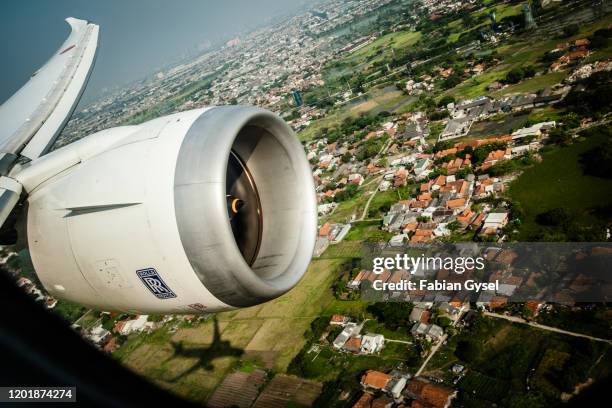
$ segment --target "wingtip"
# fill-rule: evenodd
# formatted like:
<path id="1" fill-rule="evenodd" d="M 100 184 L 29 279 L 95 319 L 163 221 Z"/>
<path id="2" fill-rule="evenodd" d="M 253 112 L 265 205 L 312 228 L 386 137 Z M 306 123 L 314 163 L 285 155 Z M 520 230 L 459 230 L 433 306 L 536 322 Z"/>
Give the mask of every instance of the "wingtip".
<path id="1" fill-rule="evenodd" d="M 64 20 L 70 25 L 70 26 L 73 30 L 77 30 L 89 24 L 89 21 L 84 19 L 80 19 L 73 17 L 69 17 Z"/>

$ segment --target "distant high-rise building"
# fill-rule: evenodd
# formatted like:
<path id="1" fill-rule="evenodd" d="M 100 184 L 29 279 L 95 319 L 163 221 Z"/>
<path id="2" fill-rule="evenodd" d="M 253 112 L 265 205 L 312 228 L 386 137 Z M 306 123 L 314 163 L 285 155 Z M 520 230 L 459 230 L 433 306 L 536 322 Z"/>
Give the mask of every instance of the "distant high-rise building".
<path id="1" fill-rule="evenodd" d="M 299 107 L 303 105 L 303 101 L 302 97 L 301 92 L 297 90 L 293 90 L 292 94 L 294 101 L 296 107 Z"/>
<path id="2" fill-rule="evenodd" d="M 529 30 L 534 28 L 537 26 L 533 17 L 529 3 L 524 3 L 523 6 L 522 10 L 523 12 L 525 29 Z"/>

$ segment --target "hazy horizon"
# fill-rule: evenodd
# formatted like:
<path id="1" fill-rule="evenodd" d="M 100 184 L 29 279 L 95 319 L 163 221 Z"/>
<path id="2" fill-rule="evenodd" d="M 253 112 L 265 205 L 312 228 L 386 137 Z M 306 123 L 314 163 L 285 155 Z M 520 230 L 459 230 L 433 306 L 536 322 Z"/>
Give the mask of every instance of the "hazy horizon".
<path id="1" fill-rule="evenodd" d="M 200 0 L 184 0 L 173 2 L 166 2 L 162 0 L 137 0 L 126 2 L 115 0 L 100 2 L 76 0 L 46 1 L 31 0 L 15 3 L 5 3 L 1 5 L 0 45 L 5 63 L 0 66 L 0 75 L 2 82 L 0 89 L 0 103 L 4 102 L 27 81 L 31 74 L 43 65 L 60 46 L 69 33 L 69 26 L 63 20 L 70 16 L 89 20 L 100 25 L 99 48 L 95 67 L 83 96 L 85 102 L 93 100 L 105 90 L 142 79 L 165 66 L 175 63 L 202 50 L 208 45 L 213 44 L 269 23 L 273 18 L 296 11 L 305 4 L 307 0 L 262 0 L 255 2 L 239 0 L 221 2 Z"/>

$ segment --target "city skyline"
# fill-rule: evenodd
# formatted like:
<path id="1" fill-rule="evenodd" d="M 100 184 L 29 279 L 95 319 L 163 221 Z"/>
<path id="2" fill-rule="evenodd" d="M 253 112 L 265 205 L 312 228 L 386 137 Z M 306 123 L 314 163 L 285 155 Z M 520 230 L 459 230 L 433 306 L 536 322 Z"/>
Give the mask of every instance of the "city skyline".
<path id="1" fill-rule="evenodd" d="M 0 48 L 9 64 L 3 64 L 0 71 L 3 82 L 0 92 L 0 104 L 6 100 L 27 81 L 31 74 L 41 67 L 57 49 L 69 31 L 69 27 L 63 20 L 68 17 L 87 19 L 102 26 L 100 37 L 100 51 L 87 88 L 83 96 L 82 104 L 89 103 L 107 91 L 129 83 L 142 80 L 158 71 L 187 58 L 199 54 L 212 46 L 221 44 L 229 39 L 270 23 L 278 17 L 296 12 L 305 4 L 303 0 L 282 1 L 278 0 L 264 0 L 255 7 L 242 0 L 222 4 L 189 0 L 171 4 L 158 1 L 144 3 L 140 1 L 127 3 L 112 2 L 101 5 L 97 3 L 67 0 L 60 2 L 22 2 L 3 5 L 3 23 L 0 27 Z M 169 25 L 174 26 L 172 30 L 160 30 L 156 28 Z"/>

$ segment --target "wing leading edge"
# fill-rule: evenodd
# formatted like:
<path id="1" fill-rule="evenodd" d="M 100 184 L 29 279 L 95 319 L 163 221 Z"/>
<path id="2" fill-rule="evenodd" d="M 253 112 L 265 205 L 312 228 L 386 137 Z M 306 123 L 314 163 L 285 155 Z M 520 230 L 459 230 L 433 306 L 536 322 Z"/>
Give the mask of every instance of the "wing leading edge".
<path id="1" fill-rule="evenodd" d="M 62 45 L 46 64 L 33 74 L 29 81 L 0 107 L 0 174 L 6 175 L 19 156 L 29 159 L 34 159 L 43 155 L 47 152 L 69 119 L 79 100 L 87 82 L 94 63 L 98 41 L 99 27 L 86 21 L 67 17 L 66 22 L 71 26 L 71 33 Z"/>

